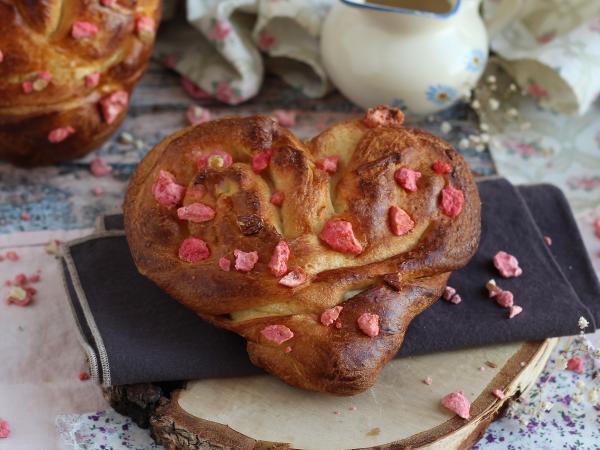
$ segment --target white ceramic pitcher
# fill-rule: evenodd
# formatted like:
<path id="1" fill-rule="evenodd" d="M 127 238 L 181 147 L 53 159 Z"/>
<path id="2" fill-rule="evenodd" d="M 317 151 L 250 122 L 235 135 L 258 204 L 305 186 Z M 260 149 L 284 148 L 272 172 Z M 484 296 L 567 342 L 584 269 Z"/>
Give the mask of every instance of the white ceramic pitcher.
<path id="1" fill-rule="evenodd" d="M 485 25 L 479 13 L 480 0 L 340 0 L 332 9 L 324 24 L 321 39 L 321 51 L 325 67 L 334 84 L 353 102 L 365 108 L 380 104 L 388 104 L 400 107 L 414 114 L 428 114 L 447 108 L 475 86 L 486 64 L 488 53 L 488 38 Z M 520 9 L 521 0 L 502 0 L 502 4 L 487 28 L 491 35 L 500 30 Z"/>

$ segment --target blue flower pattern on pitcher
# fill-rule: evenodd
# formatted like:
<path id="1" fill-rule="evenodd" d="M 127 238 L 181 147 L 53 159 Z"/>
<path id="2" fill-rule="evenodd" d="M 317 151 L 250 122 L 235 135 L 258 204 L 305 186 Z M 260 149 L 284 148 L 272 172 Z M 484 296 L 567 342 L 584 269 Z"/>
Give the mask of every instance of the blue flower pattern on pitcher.
<path id="1" fill-rule="evenodd" d="M 470 52 L 467 58 L 466 69 L 467 71 L 475 73 L 479 73 L 485 67 L 487 56 L 481 49 L 474 49 L 470 51 Z"/>
<path id="2" fill-rule="evenodd" d="M 428 100 L 438 105 L 448 105 L 456 99 L 458 95 L 458 91 L 453 87 L 448 85 L 438 84 L 429 87 L 426 92 L 426 96 Z"/>

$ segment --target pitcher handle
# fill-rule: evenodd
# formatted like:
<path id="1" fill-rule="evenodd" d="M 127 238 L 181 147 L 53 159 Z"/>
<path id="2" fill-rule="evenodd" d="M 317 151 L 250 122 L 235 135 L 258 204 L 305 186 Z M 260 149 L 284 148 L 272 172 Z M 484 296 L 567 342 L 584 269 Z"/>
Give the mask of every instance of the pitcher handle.
<path id="1" fill-rule="evenodd" d="M 506 27 L 520 12 L 523 6 L 523 0 L 502 0 L 496 9 L 494 15 L 486 21 L 486 26 L 490 40 Z"/>

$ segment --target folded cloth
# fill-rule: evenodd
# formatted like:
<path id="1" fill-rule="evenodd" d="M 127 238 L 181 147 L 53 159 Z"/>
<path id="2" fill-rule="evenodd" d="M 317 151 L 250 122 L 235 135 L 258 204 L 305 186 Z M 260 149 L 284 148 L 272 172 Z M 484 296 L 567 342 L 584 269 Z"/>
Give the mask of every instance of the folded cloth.
<path id="1" fill-rule="evenodd" d="M 504 179 L 492 179 L 478 182 L 482 205 L 482 238 L 478 252 L 466 267 L 452 275 L 449 285 L 457 289 L 463 300 L 459 305 L 441 300 L 425 311 L 411 323 L 399 356 L 403 356 L 514 341 L 536 340 L 579 333 L 578 320 L 582 315 L 591 323 L 586 331 L 593 332 L 600 321 L 600 288 L 566 201 L 560 190 L 548 184 L 516 188 Z M 107 386 L 123 384 L 250 375 L 262 372 L 250 363 L 246 354 L 244 340 L 235 334 L 215 328 L 172 299 L 149 280 L 139 274 L 132 260 L 124 234 L 122 216 L 107 216 L 102 223 L 103 230 L 93 236 L 65 244 L 62 262 L 68 296 L 89 357 L 92 376 Z M 509 320 L 506 311 L 488 298 L 485 283 L 493 277 L 502 288 L 513 292 L 516 303 L 524 308 L 521 314 Z M 519 278 L 502 279 L 492 263 L 492 258 L 501 249 L 519 258 L 523 273 Z M 552 247 L 544 243 L 544 234 L 553 238 Z"/>
<path id="2" fill-rule="evenodd" d="M 227 104 L 237 104 L 257 94 L 261 86 L 265 69 L 280 76 L 283 80 L 309 97 L 323 97 L 331 87 L 321 61 L 319 39 L 322 23 L 335 0 L 289 0 L 285 1 L 261 0 L 185 0 L 185 8 L 174 6 L 175 0 L 166 0 L 165 5 L 175 13 L 167 15 L 161 24 L 154 55 L 185 77 L 184 87 L 194 96 L 210 95 Z"/>

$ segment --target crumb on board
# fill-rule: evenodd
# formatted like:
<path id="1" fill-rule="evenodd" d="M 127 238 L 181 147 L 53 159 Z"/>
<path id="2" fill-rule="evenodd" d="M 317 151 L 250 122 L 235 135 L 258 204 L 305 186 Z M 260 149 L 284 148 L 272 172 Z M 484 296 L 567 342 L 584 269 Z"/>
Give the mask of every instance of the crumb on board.
<path id="1" fill-rule="evenodd" d="M 367 432 L 367 436 L 377 436 L 381 433 L 381 429 L 378 427 L 376 427 Z"/>

